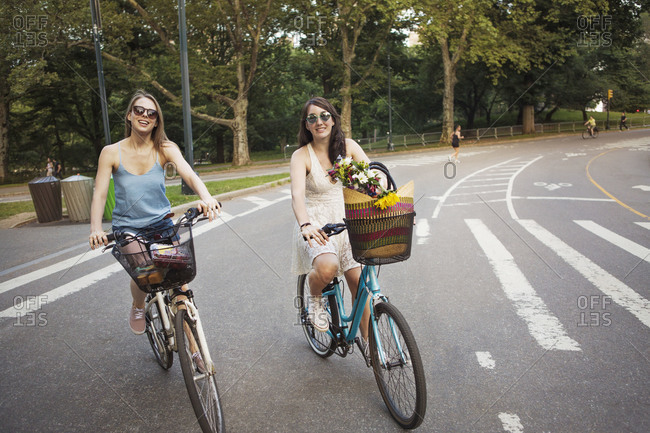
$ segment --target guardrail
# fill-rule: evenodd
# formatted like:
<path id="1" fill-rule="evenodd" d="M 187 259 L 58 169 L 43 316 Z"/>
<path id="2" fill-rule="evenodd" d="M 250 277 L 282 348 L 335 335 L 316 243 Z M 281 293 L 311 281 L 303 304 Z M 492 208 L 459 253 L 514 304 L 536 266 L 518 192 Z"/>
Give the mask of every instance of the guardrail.
<path id="1" fill-rule="evenodd" d="M 466 140 L 497 139 L 503 137 L 513 137 L 517 135 L 522 135 L 522 125 L 515 125 L 485 128 L 465 129 L 461 132 Z M 401 135 L 394 135 L 392 139 L 393 146 L 402 146 L 406 148 L 410 146 L 423 146 L 439 142 L 442 132 L 430 132 L 432 133 Z M 571 132 L 580 132 L 586 128 L 583 121 L 576 121 L 572 122 L 546 123 L 535 123 L 535 134 L 547 134 Z M 386 149 L 388 145 L 388 136 L 354 139 L 365 149 L 369 150 L 378 149 Z M 642 118 L 626 119 L 629 129 L 650 127 L 650 117 L 646 116 Z M 610 119 L 610 130 L 619 129 L 619 119 Z M 286 145 L 283 149 L 284 159 L 288 158 L 289 149 L 298 147 L 296 145 Z M 597 121 L 597 127 L 603 132 L 606 127 L 606 121 Z"/>

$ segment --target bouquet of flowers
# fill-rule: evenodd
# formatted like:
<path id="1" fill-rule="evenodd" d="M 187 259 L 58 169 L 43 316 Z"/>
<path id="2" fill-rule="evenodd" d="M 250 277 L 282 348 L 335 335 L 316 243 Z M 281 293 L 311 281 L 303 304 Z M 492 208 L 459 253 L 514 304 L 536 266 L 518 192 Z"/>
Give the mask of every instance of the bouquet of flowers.
<path id="1" fill-rule="evenodd" d="M 384 188 L 381 183 L 378 173 L 371 172 L 368 163 L 361 161 L 355 161 L 350 157 L 342 158 L 339 156 L 333 166 L 328 172 L 331 178 L 335 180 L 340 180 L 345 187 L 365 194 L 375 199 L 374 206 L 383 210 L 392 206 L 399 202 L 399 197 L 395 192 Z"/>

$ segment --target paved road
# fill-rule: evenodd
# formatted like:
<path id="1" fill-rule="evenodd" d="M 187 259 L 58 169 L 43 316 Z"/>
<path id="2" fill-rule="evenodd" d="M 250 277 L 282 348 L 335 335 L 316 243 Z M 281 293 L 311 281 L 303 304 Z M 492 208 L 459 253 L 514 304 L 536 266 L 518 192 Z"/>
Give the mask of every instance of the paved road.
<path id="1" fill-rule="evenodd" d="M 567 137 L 515 144 L 461 148 L 461 164 L 446 165 L 447 150 L 385 157 L 398 183 L 415 179 L 417 222 L 412 255 L 408 261 L 383 267 L 379 278 L 384 290 L 409 320 L 421 350 L 427 375 L 428 411 L 420 432 L 650 432 L 650 286 L 650 135 L 648 131 L 602 134 L 596 141 Z M 128 309 L 127 278 L 109 254 L 86 253 L 87 225 L 63 223 L 0 231 L 0 424 L 5 432 L 89 432 L 199 431 L 188 400 L 177 361 L 169 372 L 160 371 L 144 337 L 132 336 L 125 323 Z M 385 432 L 398 430 L 385 409 L 372 375 L 358 357 L 320 359 L 309 351 L 293 307 L 295 278 L 289 274 L 292 215 L 287 185 L 224 203 L 224 219 L 203 228 L 196 240 L 199 274 L 193 284 L 213 353 L 219 365 L 219 380 L 229 432 Z"/>

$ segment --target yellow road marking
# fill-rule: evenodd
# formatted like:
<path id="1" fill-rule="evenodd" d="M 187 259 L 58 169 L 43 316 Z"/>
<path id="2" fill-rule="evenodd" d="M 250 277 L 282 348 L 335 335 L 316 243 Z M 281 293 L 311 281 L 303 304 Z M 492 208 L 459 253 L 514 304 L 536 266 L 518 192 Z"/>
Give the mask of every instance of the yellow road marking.
<path id="1" fill-rule="evenodd" d="M 592 183 L 606 195 L 612 199 L 621 206 L 638 215 L 649 220 L 650 220 L 650 217 L 634 209 L 628 205 L 622 202 L 615 197 L 598 184 L 592 177 L 589 172 L 589 168 L 592 162 L 598 158 L 610 152 L 616 150 L 620 150 L 617 148 L 611 149 L 600 154 L 591 159 L 588 163 L 586 167 L 586 172 L 587 176 Z"/>

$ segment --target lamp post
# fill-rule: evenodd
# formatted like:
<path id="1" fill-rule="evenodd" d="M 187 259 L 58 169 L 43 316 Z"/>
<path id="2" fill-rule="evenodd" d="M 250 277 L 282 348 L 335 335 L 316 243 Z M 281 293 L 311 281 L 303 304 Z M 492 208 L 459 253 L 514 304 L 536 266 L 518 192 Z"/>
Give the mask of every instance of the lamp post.
<path id="1" fill-rule="evenodd" d="M 101 16 L 99 6 L 99 0 L 90 0 L 91 17 L 92 21 L 92 27 L 97 68 L 99 89 L 105 140 L 106 145 L 111 144 L 111 140 L 107 105 L 105 87 L 103 67 L 101 51 L 101 43 L 102 35 Z"/>
<path id="2" fill-rule="evenodd" d="M 387 150 L 394 151 L 394 146 L 392 140 L 392 114 L 391 91 L 391 77 L 390 54 L 390 48 L 388 45 L 388 58 L 387 56 L 388 64 L 388 107 L 389 111 L 388 112 L 389 126 L 387 146 Z"/>
<path id="3" fill-rule="evenodd" d="M 178 0 L 179 26 L 180 54 L 180 59 L 182 86 L 182 96 L 183 118 L 185 153 L 186 160 L 193 169 L 194 168 L 193 145 L 190 100 L 188 60 L 187 51 L 186 19 L 185 12 L 185 0 Z M 182 193 L 186 195 L 195 194 L 183 179 L 182 184 Z"/>

